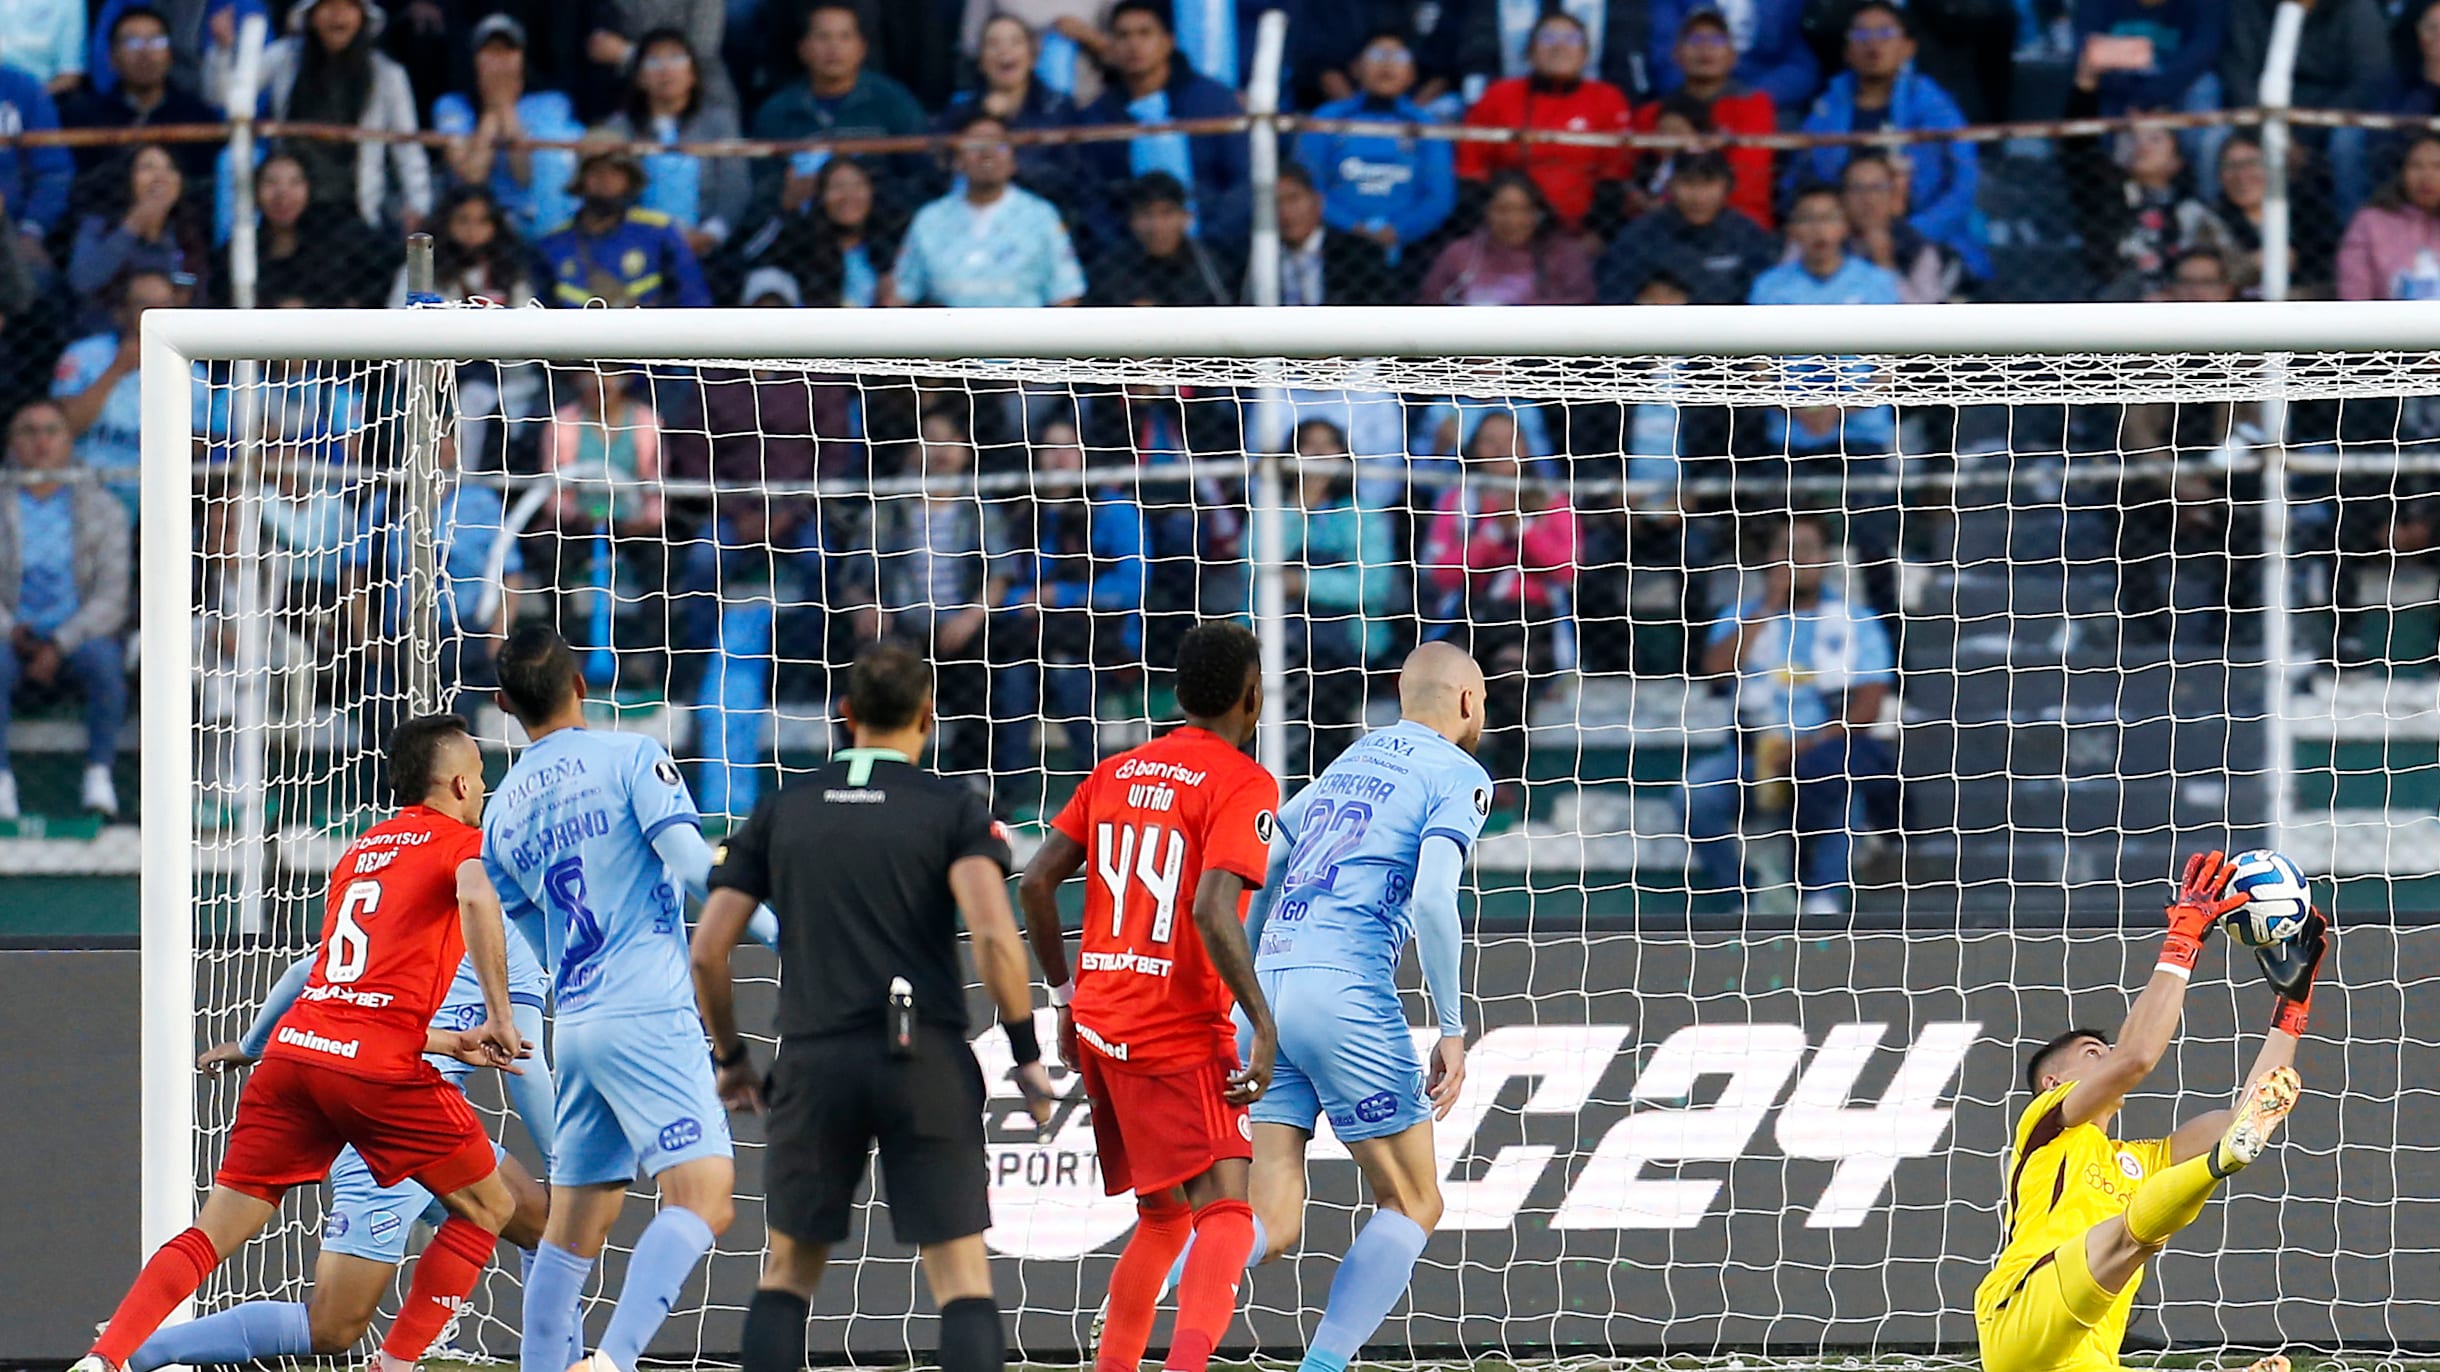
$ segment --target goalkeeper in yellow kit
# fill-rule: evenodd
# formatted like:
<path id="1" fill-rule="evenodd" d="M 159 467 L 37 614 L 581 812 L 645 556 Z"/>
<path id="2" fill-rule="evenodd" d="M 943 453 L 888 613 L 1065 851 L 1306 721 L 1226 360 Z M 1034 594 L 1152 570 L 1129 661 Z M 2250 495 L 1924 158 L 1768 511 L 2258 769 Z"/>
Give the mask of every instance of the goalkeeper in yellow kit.
<path id="1" fill-rule="evenodd" d="M 2275 1018 L 2235 1105 L 2187 1120 L 2170 1137 L 2121 1143 L 2105 1132 L 2123 1097 L 2151 1073 L 2174 1035 L 2193 967 L 2213 926 L 2245 898 L 2223 895 L 2231 870 L 2217 851 L 2188 860 L 2157 967 L 2127 1018 L 2115 1047 L 2098 1030 L 2074 1029 L 2045 1043 L 2028 1059 L 2026 1077 L 2034 1098 L 2017 1123 L 2007 1177 L 2004 1250 L 1975 1295 L 1975 1316 L 1985 1372 L 2118 1372 L 2120 1346 L 2145 1266 L 2177 1232 L 2197 1218 L 2221 1180 L 2256 1160 L 2297 1100 L 2300 1085 L 2290 1062 L 2306 1022 L 2312 980 L 2327 946 L 2328 921 L 2316 910 L 2298 939 L 2257 952 L 2278 998 Z M 2273 1355 L 2249 1372 L 2287 1372 L 2287 1359 Z"/>

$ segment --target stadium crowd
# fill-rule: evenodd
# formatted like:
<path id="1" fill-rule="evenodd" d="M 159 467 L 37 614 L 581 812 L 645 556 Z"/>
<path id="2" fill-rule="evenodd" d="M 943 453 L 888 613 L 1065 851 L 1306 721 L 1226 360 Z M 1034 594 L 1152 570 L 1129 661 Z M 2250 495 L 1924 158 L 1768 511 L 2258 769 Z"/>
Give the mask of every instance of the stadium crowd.
<path id="1" fill-rule="evenodd" d="M 0 0 L 0 131 L 122 130 L 118 141 L 0 146 L 0 396 L 14 466 L 131 470 L 138 458 L 134 319 L 147 307 L 231 300 L 234 191 L 222 145 L 165 131 L 223 120 L 239 20 L 272 22 L 259 114 L 366 135 L 272 139 L 252 173 L 259 306 L 377 306 L 403 302 L 402 233 L 432 233 L 443 297 L 570 307 L 1220 306 L 1248 302 L 1248 138 L 1165 126 L 1239 114 L 1259 12 L 1289 14 L 1283 107 L 1312 117 L 1285 145 L 1278 197 L 1284 306 L 1912 302 L 1981 298 L 2229 300 L 2258 292 L 2266 179 L 2260 140 L 2229 121 L 2006 146 L 2072 193 L 2067 257 L 2029 253 L 1990 166 L 2003 146 L 1937 135 L 2003 118 L 2198 112 L 2253 104 L 2273 0 L 701 0 Z M 1859 780 L 1893 652 L 1875 617 L 1898 609 L 1898 565 L 1924 527 L 1884 485 L 1900 454 L 2007 450 L 2035 425 L 1979 441 L 1970 415 L 1821 405 L 1783 411 L 1546 403 L 1529 396 L 1265 398 L 1148 387 L 986 392 L 782 372 L 463 367 L 466 425 L 448 445 L 467 470 L 584 477 L 502 550 L 507 503 L 496 483 L 454 486 L 445 520 L 451 627 L 479 637 L 530 606 L 558 612 L 608 681 L 707 707 L 705 807 L 738 810 L 770 699 L 823 699 L 829 662 L 877 631 L 926 644 L 940 669 L 942 712 L 991 722 L 952 732 L 950 768 L 981 770 L 1090 737 L 1034 738 L 1037 717 L 1078 716 L 1197 616 L 1245 605 L 1243 484 L 1149 479 L 1164 464 L 1264 450 L 1357 458 L 1295 482 L 1290 587 L 1317 768 L 1362 717 L 1366 676 L 1419 636 L 1465 641 L 1504 683 L 1488 761 L 1514 813 L 1529 690 L 1570 670 L 1745 673 L 1749 649 L 1849 686 L 1741 694 L 1747 725 L 1794 732 L 1800 757 L 1747 762 L 1743 782 Z M 2301 128 L 2292 293 L 2356 299 L 2440 297 L 2440 133 Z M 92 645 L 125 637 L 125 591 L 93 566 L 128 530 L 39 477 L 0 506 L 0 568 L 22 566 L 0 681 L 84 696 L 98 760 L 125 707 Z M 325 656 L 363 655 L 383 634 L 378 493 L 287 473 L 266 496 L 260 537 L 279 558 L 284 624 Z M 2129 633 L 2172 637 L 2190 612 L 2238 634 L 2240 586 L 2203 605 L 2147 569 L 2238 549 L 2247 533 L 2227 475 L 2129 480 L 2097 495 L 2098 555 L 2123 561 Z M 2440 114 L 2440 0 L 2320 0 L 2307 19 L 2295 103 L 2329 110 Z M 263 425 L 293 455 L 359 459 L 380 385 L 305 368 L 274 387 Z M 2068 416 L 2046 449 L 2216 448 L 2247 419 L 2219 411 Z M 989 500 L 927 492 L 847 502 L 788 493 L 786 482 L 1073 473 Z M 2340 561 L 2419 557 L 2434 521 L 2417 499 L 2328 537 Z M 1677 149 L 1428 139 L 1383 124 L 1681 135 Z M 934 152 L 699 156 L 706 139 L 817 140 L 934 134 Z M 1817 143 L 1789 153 L 1704 139 L 1775 131 L 1904 135 L 1887 150 Z M 2348 420 L 2376 439 L 2440 435 L 2433 415 L 2360 404 Z M 1142 134 L 1011 144 L 1010 133 L 1133 126 Z M 1814 548 L 1855 575 L 1787 574 L 1794 553 Z M 229 436 L 225 398 L 198 418 L 203 453 Z M 1826 542 L 1789 524 L 1804 509 L 1832 513 Z M 117 810 L 99 760 L 84 802 Z M 452 672 L 479 684 L 482 653 L 452 651 Z M 207 552 L 236 546 L 224 518 L 203 529 Z M 663 498 L 662 477 L 722 488 Z"/>

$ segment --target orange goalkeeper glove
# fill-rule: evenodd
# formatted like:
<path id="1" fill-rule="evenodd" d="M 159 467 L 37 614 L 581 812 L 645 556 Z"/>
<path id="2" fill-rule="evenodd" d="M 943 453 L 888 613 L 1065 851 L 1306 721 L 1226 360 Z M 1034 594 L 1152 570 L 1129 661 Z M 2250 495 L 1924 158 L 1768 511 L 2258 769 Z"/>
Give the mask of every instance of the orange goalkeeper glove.
<path id="1" fill-rule="evenodd" d="M 2225 914 L 2246 904 L 2246 896 L 2222 894 L 2235 869 L 2217 849 L 2190 857 L 2185 865 L 2177 901 L 2166 908 L 2167 933 L 2156 970 L 2169 970 L 2184 978 L 2190 976 L 2210 931 Z"/>

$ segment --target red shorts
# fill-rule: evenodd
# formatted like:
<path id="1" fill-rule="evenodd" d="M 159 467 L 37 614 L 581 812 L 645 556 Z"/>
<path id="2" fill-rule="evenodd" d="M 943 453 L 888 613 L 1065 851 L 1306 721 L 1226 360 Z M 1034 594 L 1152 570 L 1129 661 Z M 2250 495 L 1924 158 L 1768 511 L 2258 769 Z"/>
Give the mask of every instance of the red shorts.
<path id="1" fill-rule="evenodd" d="M 422 1077 L 406 1080 L 373 1079 L 283 1058 L 270 1058 L 257 1065 L 242 1091 L 216 1184 L 272 1202 L 293 1186 L 321 1180 L 342 1148 L 353 1144 L 378 1183 L 386 1188 L 411 1177 L 438 1197 L 480 1181 L 497 1167 L 493 1145 L 462 1092 L 448 1085 L 430 1064 L 421 1064 Z"/>
<path id="2" fill-rule="evenodd" d="M 1228 1076 L 1239 1068 L 1233 1047 L 1198 1064 L 1148 1064 L 1136 1068 L 1120 1067 L 1088 1047 L 1079 1052 L 1081 1073 L 1091 1112 L 1100 1168 L 1108 1195 L 1159 1192 L 1190 1180 L 1225 1158 L 1252 1158 L 1251 1125 L 1247 1108 L 1224 1099 Z"/>

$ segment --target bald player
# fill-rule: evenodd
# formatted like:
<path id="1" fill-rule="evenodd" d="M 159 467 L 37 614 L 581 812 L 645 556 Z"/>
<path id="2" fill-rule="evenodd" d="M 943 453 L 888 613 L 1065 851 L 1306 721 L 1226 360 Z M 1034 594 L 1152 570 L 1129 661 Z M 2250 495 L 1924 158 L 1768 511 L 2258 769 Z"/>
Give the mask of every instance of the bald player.
<path id="1" fill-rule="evenodd" d="M 1410 653 L 1400 673 L 1401 722 L 1364 737 L 1278 812 L 1279 844 L 1247 927 L 1259 979 L 1277 1020 L 1279 1048 L 1270 1089 L 1252 1108 L 1254 1159 L 1251 1193 L 1262 1238 L 1252 1260 L 1260 1262 L 1296 1244 L 1305 1200 L 1305 1153 L 1320 1114 L 1354 1156 L 1378 1208 L 1346 1252 L 1302 1368 L 1309 1372 L 1340 1372 L 1396 1305 L 1443 1207 L 1432 1125 L 1454 1105 L 1465 1074 L 1458 898 L 1466 856 L 1489 812 L 1492 781 L 1474 756 L 1483 731 L 1485 683 L 1476 661 L 1453 645 L 1434 641 Z M 1411 933 L 1440 1032 L 1426 1074 L 1397 993 L 1396 968 Z"/>

